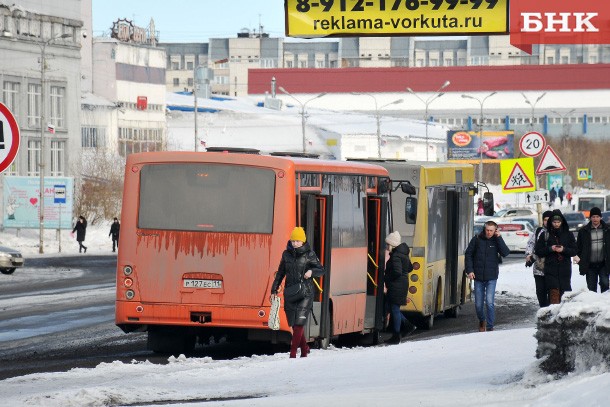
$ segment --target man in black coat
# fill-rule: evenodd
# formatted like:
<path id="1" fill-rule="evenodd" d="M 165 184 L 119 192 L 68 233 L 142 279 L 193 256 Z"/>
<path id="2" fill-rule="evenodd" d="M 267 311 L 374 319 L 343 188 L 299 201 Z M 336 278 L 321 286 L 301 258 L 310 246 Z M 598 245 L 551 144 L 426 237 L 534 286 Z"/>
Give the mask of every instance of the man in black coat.
<path id="1" fill-rule="evenodd" d="M 117 218 L 115 217 L 110 229 L 109 235 L 112 239 L 112 251 L 115 252 L 115 248 L 118 247 L 119 236 L 120 232 L 120 224 Z"/>
<path id="2" fill-rule="evenodd" d="M 610 238 L 610 227 L 601 219 L 601 210 L 597 207 L 593 207 L 590 211 L 590 222 L 579 230 L 577 240 L 577 255 L 574 259 L 579 266 L 580 274 L 586 276 L 587 286 L 590 291 L 596 292 L 598 283 L 602 293 L 609 289 Z"/>
<path id="3" fill-rule="evenodd" d="M 465 252 L 465 273 L 470 280 L 474 280 L 475 306 L 476 311 L 479 322 L 479 332 L 493 331 L 495 319 L 495 289 L 499 273 L 499 256 L 505 257 L 509 255 L 510 251 L 500 234 L 497 228 L 497 224 L 492 221 L 487 221 L 484 226 L 484 230 L 479 234 L 472 238 Z M 485 307 L 487 312 L 485 315 Z"/>

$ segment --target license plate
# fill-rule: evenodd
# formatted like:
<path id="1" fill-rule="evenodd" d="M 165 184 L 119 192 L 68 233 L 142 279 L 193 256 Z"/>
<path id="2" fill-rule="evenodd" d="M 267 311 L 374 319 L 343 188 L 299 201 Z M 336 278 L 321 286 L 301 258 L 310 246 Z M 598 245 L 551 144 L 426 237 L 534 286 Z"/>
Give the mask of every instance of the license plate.
<path id="1" fill-rule="evenodd" d="M 222 280 L 214 280 L 192 279 L 184 279 L 183 284 L 184 288 L 222 288 Z"/>

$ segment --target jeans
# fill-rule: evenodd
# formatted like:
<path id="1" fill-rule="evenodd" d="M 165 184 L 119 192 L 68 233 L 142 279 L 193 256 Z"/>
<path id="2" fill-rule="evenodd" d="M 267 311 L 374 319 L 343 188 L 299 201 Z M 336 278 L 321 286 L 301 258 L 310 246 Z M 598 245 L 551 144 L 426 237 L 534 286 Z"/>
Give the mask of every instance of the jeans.
<path id="1" fill-rule="evenodd" d="M 494 303 L 495 295 L 495 291 L 497 280 L 480 281 L 476 280 L 474 282 L 475 304 L 476 313 L 479 320 L 481 322 L 486 320 L 486 325 L 488 330 L 494 328 L 495 314 L 495 308 Z M 485 315 L 485 305 L 486 307 L 487 315 Z"/>
<path id="2" fill-rule="evenodd" d="M 400 333 L 401 327 L 403 323 L 406 325 L 411 325 L 410 323 L 402 313 L 400 309 L 401 306 L 398 304 L 391 304 L 391 311 L 393 327 L 393 331 L 396 333 Z"/>

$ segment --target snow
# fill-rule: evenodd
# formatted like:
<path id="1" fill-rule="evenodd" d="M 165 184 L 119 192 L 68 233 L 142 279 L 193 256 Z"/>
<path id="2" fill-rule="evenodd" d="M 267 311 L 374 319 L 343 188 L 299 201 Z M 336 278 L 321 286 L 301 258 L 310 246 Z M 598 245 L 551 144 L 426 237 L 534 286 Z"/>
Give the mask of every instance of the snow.
<path id="1" fill-rule="evenodd" d="M 396 346 L 314 349 L 308 358 L 289 359 L 287 353 L 222 360 L 207 358 L 170 357 L 166 366 L 148 362 L 102 363 L 94 368 L 75 368 L 67 372 L 32 374 L 0 381 L 0 393 L 3 405 L 18 406 L 42 405 L 47 406 L 163 405 L 172 406 L 273 406 L 300 405 L 375 406 L 381 405 L 458 406 L 607 406 L 610 375 L 606 364 L 583 371 L 577 370 L 559 379 L 546 374 L 538 368 L 540 361 L 536 359 L 535 326 L 482 333 L 476 332 L 427 340 L 408 340 Z M 212 120 L 225 121 L 211 115 L 207 124 L 202 123 L 203 135 L 213 127 L 216 134 L 203 136 L 213 138 L 221 146 L 236 143 L 246 148 L 250 137 L 269 149 L 280 150 L 300 147 L 300 115 L 295 112 L 260 118 L 244 131 L 237 129 L 247 110 L 271 115 L 267 109 L 255 108 L 242 101 L 246 106 L 228 115 L 226 122 L 212 126 Z M 1 244 L 21 250 L 26 259 L 26 266 L 10 276 L 0 276 L 0 288 L 33 276 L 27 272 L 27 258 L 58 255 L 59 244 L 54 231 L 45 231 L 45 255 L 38 255 L 38 230 L 4 230 L 0 235 Z M 496 290 L 520 301 L 536 302 L 532 272 L 520 262 L 502 265 Z M 579 301 L 565 308 L 565 313 L 579 314 L 584 310 L 606 310 L 606 320 L 610 309 L 610 294 L 587 293 L 585 280 L 574 268 L 572 281 L 573 293 L 579 295 Z M 108 224 L 89 225 L 85 243 L 89 248 L 83 259 L 93 254 L 112 254 Z M 169 130 L 175 149 L 187 149 L 193 145 L 192 114 L 190 120 L 176 120 Z M 39 279 L 65 279 L 82 270 L 49 269 L 36 274 Z M 78 244 L 68 231 L 62 231 L 62 255 L 77 255 Z M 285 138 L 285 144 L 279 147 L 270 139 L 262 139 L 270 126 L 286 136 L 287 125 L 295 136 Z M 0 308 L 22 306 L 17 300 L 3 299 Z M 496 194 L 496 203 L 505 205 L 515 197 Z M 61 300 L 61 294 L 52 300 Z M 41 296 L 41 302 L 50 300 Z"/>

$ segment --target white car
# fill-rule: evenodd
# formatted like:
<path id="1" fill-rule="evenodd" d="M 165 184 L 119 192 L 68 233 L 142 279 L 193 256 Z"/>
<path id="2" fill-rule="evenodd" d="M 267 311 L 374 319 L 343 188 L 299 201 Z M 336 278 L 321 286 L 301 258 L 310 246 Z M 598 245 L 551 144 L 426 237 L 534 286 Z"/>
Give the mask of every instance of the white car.
<path id="1" fill-rule="evenodd" d="M 3 274 L 12 274 L 17 267 L 22 267 L 24 264 L 24 258 L 18 250 L 12 249 L 4 246 L 0 246 L 0 272 Z"/>
<path id="2" fill-rule="evenodd" d="M 529 240 L 531 235 L 535 234 L 535 230 L 529 221 L 510 221 L 508 222 L 498 222 L 498 229 L 501 233 L 501 235 L 511 252 L 525 252 L 528 240 Z"/>

